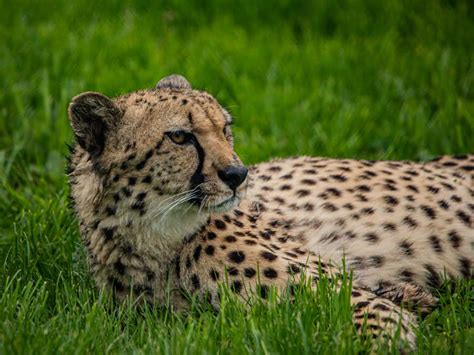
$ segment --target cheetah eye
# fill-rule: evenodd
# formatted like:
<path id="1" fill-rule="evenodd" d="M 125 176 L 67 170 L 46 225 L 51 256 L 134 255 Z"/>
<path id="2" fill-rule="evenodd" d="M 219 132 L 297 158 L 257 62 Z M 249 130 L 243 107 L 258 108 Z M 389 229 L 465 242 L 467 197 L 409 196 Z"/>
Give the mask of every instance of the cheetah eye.
<path id="1" fill-rule="evenodd" d="M 192 134 L 188 133 L 184 131 L 175 131 L 171 132 L 168 132 L 166 133 L 169 138 L 176 144 L 178 144 L 180 145 L 188 143 L 192 138 Z"/>

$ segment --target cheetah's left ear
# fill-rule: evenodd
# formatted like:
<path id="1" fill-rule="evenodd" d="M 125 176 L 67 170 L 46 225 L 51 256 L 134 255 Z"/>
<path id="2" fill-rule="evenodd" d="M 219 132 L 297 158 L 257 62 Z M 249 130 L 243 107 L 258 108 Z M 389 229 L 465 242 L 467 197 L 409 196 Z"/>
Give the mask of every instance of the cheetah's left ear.
<path id="1" fill-rule="evenodd" d="M 162 79 L 157 83 L 156 88 L 159 89 L 167 88 L 176 89 L 186 89 L 191 90 L 192 88 L 190 84 L 187 80 L 187 79 L 180 75 L 174 74 L 172 74 Z"/>
<path id="2" fill-rule="evenodd" d="M 68 110 L 70 122 L 78 144 L 89 153 L 92 157 L 96 157 L 100 155 L 104 148 L 107 136 L 107 132 L 115 125 L 122 115 L 121 109 L 109 98 L 99 93 L 93 92 L 87 92 L 73 98 Z"/>

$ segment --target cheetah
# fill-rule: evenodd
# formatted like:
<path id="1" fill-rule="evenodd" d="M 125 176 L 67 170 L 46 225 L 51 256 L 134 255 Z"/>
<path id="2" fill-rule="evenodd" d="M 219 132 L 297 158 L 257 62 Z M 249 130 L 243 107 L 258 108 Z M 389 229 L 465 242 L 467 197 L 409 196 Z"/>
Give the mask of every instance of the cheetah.
<path id="1" fill-rule="evenodd" d="M 351 302 L 355 327 L 360 330 L 365 322 L 373 336 L 393 335 L 398 326 L 403 339 L 415 345 L 416 314 L 401 305 L 410 304 L 417 310 L 428 312 L 437 302 L 432 293 L 445 279 L 472 278 L 474 253 L 474 155 L 447 157 L 425 163 L 396 161 L 340 160 L 316 157 L 302 157 L 274 160 L 246 168 L 234 151 L 231 128 L 232 117 L 210 94 L 193 89 L 186 79 L 178 75 L 171 75 L 159 81 L 155 88 L 138 91 L 112 99 L 96 92 L 87 92 L 73 98 L 68 111 L 76 143 L 71 149 L 68 174 L 71 194 L 91 272 L 99 286 L 111 289 L 118 300 L 133 296 L 155 304 L 164 304 L 167 298 L 175 309 L 189 308 L 185 292 L 199 297 L 219 308 L 219 285 L 225 282 L 240 297 L 247 299 L 249 290 L 265 299 L 271 286 L 282 291 L 290 283 L 309 277 L 310 283 L 316 287 L 322 273 L 331 279 L 340 275 L 343 260 L 353 274 Z"/>

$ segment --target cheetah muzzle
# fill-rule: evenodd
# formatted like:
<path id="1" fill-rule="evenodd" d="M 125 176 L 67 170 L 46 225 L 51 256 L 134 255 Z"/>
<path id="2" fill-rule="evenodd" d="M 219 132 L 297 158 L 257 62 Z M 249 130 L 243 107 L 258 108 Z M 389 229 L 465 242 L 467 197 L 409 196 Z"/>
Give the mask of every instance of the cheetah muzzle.
<path id="1" fill-rule="evenodd" d="M 373 334 L 394 334 L 400 321 L 402 338 L 414 345 L 415 316 L 400 304 L 428 313 L 437 301 L 430 292 L 440 287 L 445 278 L 472 278 L 474 245 L 474 155 L 443 157 L 428 163 L 329 159 L 313 157 L 303 157 L 270 161 L 246 168 L 234 151 L 231 128 L 232 117 L 210 94 L 193 89 L 186 79 L 175 74 L 161 80 L 155 88 L 135 92 L 112 99 L 98 93 L 87 92 L 74 98 L 69 107 L 69 115 L 76 142 L 70 157 L 69 178 L 72 196 L 83 240 L 88 252 L 90 268 L 99 286 L 111 288 L 119 300 L 131 294 L 157 304 L 164 304 L 168 290 L 172 290 L 172 307 L 187 308 L 187 302 L 180 289 L 206 299 L 218 309 L 218 285 L 226 280 L 233 291 L 245 298 L 245 290 L 265 290 L 271 285 L 281 289 L 306 275 L 316 287 L 320 276 L 319 269 L 330 278 L 340 274 L 342 258 L 354 274 L 351 302 L 354 310 L 354 324 L 359 329 L 365 321 Z"/>

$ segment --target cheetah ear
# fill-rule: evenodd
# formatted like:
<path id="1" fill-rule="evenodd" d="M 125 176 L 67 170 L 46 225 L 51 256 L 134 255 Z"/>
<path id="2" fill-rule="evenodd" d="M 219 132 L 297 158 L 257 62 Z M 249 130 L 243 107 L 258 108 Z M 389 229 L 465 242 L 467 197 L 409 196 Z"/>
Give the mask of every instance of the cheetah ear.
<path id="1" fill-rule="evenodd" d="M 68 111 L 70 122 L 75 135 L 76 140 L 80 146 L 88 152 L 93 157 L 99 156 L 104 149 L 107 131 L 114 126 L 118 119 L 122 116 L 122 112 L 118 106 L 109 98 L 99 93 L 91 92 L 87 92 L 74 97 L 69 106 Z"/>
<path id="2" fill-rule="evenodd" d="M 159 89 L 167 88 L 176 89 L 187 89 L 191 90 L 192 88 L 190 84 L 187 80 L 187 79 L 180 75 L 174 74 L 172 74 L 162 79 L 157 83 L 156 88 Z"/>

